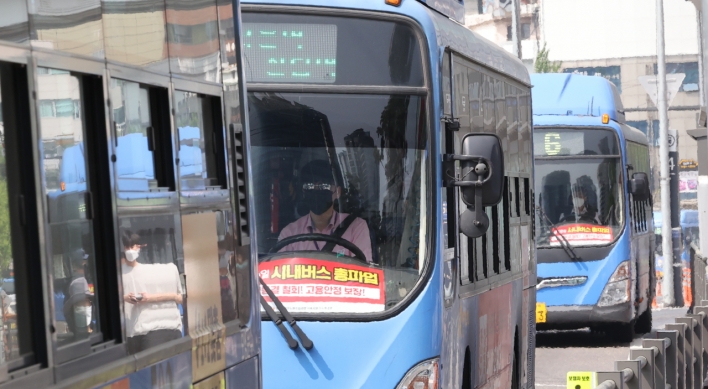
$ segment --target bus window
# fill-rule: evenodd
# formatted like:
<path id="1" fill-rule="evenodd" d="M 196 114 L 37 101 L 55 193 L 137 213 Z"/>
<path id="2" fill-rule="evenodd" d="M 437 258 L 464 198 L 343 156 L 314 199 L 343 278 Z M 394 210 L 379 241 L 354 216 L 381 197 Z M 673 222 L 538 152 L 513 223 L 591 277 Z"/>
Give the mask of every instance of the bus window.
<path id="1" fill-rule="evenodd" d="M 296 311 L 336 313 L 375 312 L 394 306 L 410 292 L 421 274 L 427 233 L 425 196 L 426 178 L 424 164 L 425 130 L 425 97 L 411 95 L 365 95 L 282 93 L 277 94 L 249 92 L 249 101 L 255 198 L 270 198 L 271 202 L 257 202 L 256 207 L 256 228 L 262 239 L 258 240 L 261 276 L 282 293 L 298 285 L 287 280 L 313 279 L 329 280 L 318 287 L 329 286 L 327 290 L 336 303 L 339 294 L 341 303 L 308 304 L 297 300 L 290 305 Z M 361 305 L 343 293 L 367 293 L 369 302 Z M 324 240 L 316 239 L 327 234 Z"/>
<path id="2" fill-rule="evenodd" d="M 570 244 L 577 246 L 600 246 L 612 244 L 618 236 L 623 225 L 622 167 L 616 138 L 610 131 L 597 129 L 587 130 L 576 130 L 554 129 L 534 131 L 534 146 L 537 157 L 535 166 L 537 202 L 542 212 L 536 220 L 536 227 L 539 238 L 538 247 L 561 245 L 551 230 L 557 227 Z M 564 157 L 564 164 L 559 166 L 555 158 Z"/>
<path id="3" fill-rule="evenodd" d="M 111 79 L 110 93 L 113 104 L 113 116 L 117 159 L 116 170 L 118 190 L 122 192 L 171 191 L 175 189 L 172 169 L 173 163 L 169 120 L 165 120 L 167 97 L 167 91 L 160 88 L 147 87 L 138 83 L 116 79 Z"/>
<path id="4" fill-rule="evenodd" d="M 38 245 L 30 245 L 31 237 L 27 235 L 28 228 L 37 228 L 29 217 L 28 209 L 25 205 L 25 218 L 27 225 L 22 227 L 19 199 L 34 198 L 27 195 L 27 185 L 32 179 L 32 173 L 21 174 L 32 170 L 30 135 L 26 124 L 29 120 L 29 114 L 26 67 L 0 62 L 0 139 L 0 223 L 3 227 L 0 231 L 0 327 L 7 336 L 3 337 L 4 346 L 0 351 L 0 363 L 7 364 L 12 369 L 34 362 L 29 360 L 34 347 L 40 347 L 41 342 L 33 341 L 31 330 L 30 299 L 38 297 L 41 302 L 41 293 L 30 296 L 29 279 L 28 272 L 40 266 L 30 263 L 31 257 L 35 257 L 32 246 L 37 249 Z"/>
<path id="5" fill-rule="evenodd" d="M 95 335 L 100 335 L 101 327 L 98 301 L 95 294 L 97 280 L 95 270 L 94 229 L 91 211 L 90 179 L 86 165 L 87 154 L 86 131 L 92 130 L 87 126 L 81 111 L 82 90 L 79 76 L 63 70 L 40 68 L 38 72 L 38 96 L 40 109 L 40 133 L 42 144 L 53 151 L 43 153 L 42 169 L 44 178 L 42 190 L 47 202 L 50 229 L 47 241 L 52 269 L 51 275 L 55 297 L 53 319 L 58 347 L 65 346 L 90 338 L 95 342 L 103 339 L 99 336 L 94 341 Z"/>
<path id="6" fill-rule="evenodd" d="M 175 112 L 175 124 L 178 131 L 179 140 L 178 153 L 181 184 L 180 190 L 215 188 L 226 189 L 224 159 L 224 147 L 221 120 L 220 99 L 206 96 L 191 92 L 176 91 L 174 100 Z"/>

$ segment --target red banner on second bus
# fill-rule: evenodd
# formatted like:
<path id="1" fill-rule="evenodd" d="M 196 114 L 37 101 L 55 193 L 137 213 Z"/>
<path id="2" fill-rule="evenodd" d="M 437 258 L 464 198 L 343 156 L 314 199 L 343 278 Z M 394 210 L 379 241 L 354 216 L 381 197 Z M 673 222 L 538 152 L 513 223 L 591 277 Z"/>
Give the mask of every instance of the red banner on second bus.
<path id="1" fill-rule="evenodd" d="M 614 240 L 613 232 L 611 227 L 588 224 L 583 224 L 577 223 L 564 225 L 552 229 L 553 234 L 550 239 L 550 243 L 553 245 L 560 245 L 557 234 L 561 234 L 571 245 L 594 245 L 610 243 Z"/>

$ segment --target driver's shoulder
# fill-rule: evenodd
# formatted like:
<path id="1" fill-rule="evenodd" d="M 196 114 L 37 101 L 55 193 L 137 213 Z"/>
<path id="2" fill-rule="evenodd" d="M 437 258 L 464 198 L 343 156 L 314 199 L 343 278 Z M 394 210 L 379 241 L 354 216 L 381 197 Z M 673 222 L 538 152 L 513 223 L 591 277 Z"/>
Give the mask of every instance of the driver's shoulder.
<path id="1" fill-rule="evenodd" d="M 308 223 L 309 213 L 288 224 L 282 229 L 279 235 L 279 239 L 281 239 L 294 235 L 305 233 L 306 232 L 301 232 L 307 227 Z"/>

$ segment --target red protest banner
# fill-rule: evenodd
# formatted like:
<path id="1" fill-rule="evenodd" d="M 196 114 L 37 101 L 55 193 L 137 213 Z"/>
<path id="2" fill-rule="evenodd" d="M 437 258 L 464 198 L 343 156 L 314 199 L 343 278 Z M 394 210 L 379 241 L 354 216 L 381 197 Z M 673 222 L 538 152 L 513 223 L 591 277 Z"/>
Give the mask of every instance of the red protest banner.
<path id="1" fill-rule="evenodd" d="M 356 265 L 297 257 L 263 262 L 259 264 L 259 275 L 281 301 L 288 310 L 299 312 L 308 312 L 357 313 L 383 311 L 385 307 L 385 286 L 383 270 L 363 265 Z M 261 287 L 261 295 L 270 303 L 271 301 L 264 289 Z"/>

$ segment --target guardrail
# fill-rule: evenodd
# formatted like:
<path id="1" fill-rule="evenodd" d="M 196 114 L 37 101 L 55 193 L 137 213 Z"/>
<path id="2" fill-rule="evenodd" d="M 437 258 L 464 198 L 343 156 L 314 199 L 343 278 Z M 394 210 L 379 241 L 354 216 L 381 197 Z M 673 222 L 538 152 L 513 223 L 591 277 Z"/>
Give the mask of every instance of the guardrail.
<path id="1" fill-rule="evenodd" d="M 703 300 L 699 306 L 695 306 L 692 313 L 676 319 L 676 323 L 667 324 L 663 330 L 656 331 L 656 338 L 643 338 L 641 347 L 631 347 L 628 360 L 615 362 L 615 371 L 597 373 L 596 380 L 598 389 L 694 389 L 704 388 L 704 378 L 708 368 L 708 301 Z"/>
<path id="2" fill-rule="evenodd" d="M 708 283 L 706 279 L 706 265 L 708 267 L 707 258 L 701 254 L 698 248 L 691 242 L 690 253 L 691 281 L 692 302 L 700 302 L 704 300 L 708 300 Z M 691 305 L 696 305 L 695 303 Z"/>

